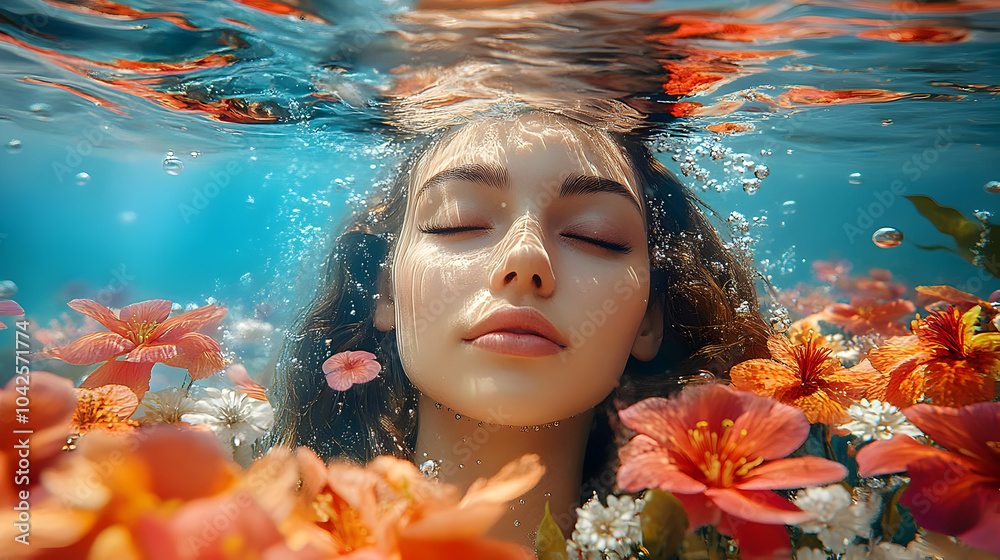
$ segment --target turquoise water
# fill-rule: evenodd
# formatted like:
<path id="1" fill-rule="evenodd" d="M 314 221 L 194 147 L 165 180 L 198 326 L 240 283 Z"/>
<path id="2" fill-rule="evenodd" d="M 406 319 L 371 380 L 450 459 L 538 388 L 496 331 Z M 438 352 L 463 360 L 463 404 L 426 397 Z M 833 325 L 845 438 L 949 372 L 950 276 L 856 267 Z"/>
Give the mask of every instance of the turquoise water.
<path id="1" fill-rule="evenodd" d="M 694 162 L 726 185 L 723 193 L 711 186 L 701 197 L 724 218 L 736 211 L 747 217 L 757 267 L 780 289 L 810 279 L 814 259 L 849 259 L 856 273 L 886 267 L 905 285 L 947 284 L 988 297 L 1000 281 L 946 251 L 923 251 L 918 245 L 952 245 L 900 195 L 925 194 L 972 217 L 974 210 L 1000 211 L 1000 194 L 984 191 L 986 182 L 1000 180 L 1000 98 L 1000 3 L 796 4 L 663 2 L 584 5 L 567 15 L 550 6 L 508 8 L 493 26 L 490 12 L 439 12 L 402 2 L 313 2 L 289 18 L 234 2 L 126 2 L 133 12 L 111 3 L 13 0 L 0 8 L 0 280 L 12 281 L 29 318 L 44 327 L 78 297 L 116 306 L 158 297 L 187 305 L 220 302 L 230 307 L 228 326 L 254 318 L 279 330 L 260 338 L 227 339 L 229 349 L 259 358 L 257 375 L 283 328 L 311 294 L 330 234 L 363 194 L 387 180 L 412 146 L 384 123 L 402 83 L 470 58 L 568 74 L 548 83 L 574 101 L 594 95 L 644 100 L 666 129 L 660 136 L 662 161 L 680 175 L 684 155 L 705 141 L 769 169 L 752 197 L 740 185 L 752 172 L 726 174 L 726 161 L 691 152 Z M 677 118 L 666 115 L 669 102 L 688 101 L 707 106 L 743 93 L 776 98 L 796 85 L 834 91 L 875 89 L 912 95 L 894 101 L 780 106 L 752 98 L 728 115 Z M 713 89 L 681 97 L 664 96 L 662 62 L 717 51 L 752 53 L 782 51 L 769 59 L 727 59 L 727 78 Z M 726 33 L 656 41 L 651 36 L 676 34 L 678 19 L 731 25 Z M 869 36 L 898 29 L 936 29 L 941 42 L 902 42 Z M 156 64 L 203 61 L 191 71 L 141 73 L 119 60 Z M 881 226 L 903 231 L 904 243 L 891 249 L 875 247 L 870 235 Z M 704 127 L 724 122 L 753 125 L 750 131 L 718 136 Z M 512 69 L 507 87 L 540 96 Z M 13 363 L 11 330 L 0 333 L 4 363 Z M 753 41 L 742 41 L 731 26 L 759 27 Z M 179 174 L 167 173 L 169 152 L 184 165 Z M 703 183 L 692 173 L 683 179 L 699 193 Z"/>

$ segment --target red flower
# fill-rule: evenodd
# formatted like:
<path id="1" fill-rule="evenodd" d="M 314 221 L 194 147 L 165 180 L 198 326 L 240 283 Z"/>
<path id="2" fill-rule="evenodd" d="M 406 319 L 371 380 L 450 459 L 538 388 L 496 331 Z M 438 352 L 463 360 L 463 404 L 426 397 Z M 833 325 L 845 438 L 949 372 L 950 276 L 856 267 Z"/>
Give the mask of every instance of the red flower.
<path id="1" fill-rule="evenodd" d="M 168 319 L 172 302 L 165 300 L 151 300 L 123 307 L 117 314 L 92 300 L 78 299 L 70 302 L 70 307 L 95 319 L 111 331 L 86 334 L 70 344 L 45 351 L 43 355 L 79 365 L 107 361 L 81 383 L 81 388 L 95 388 L 103 385 L 116 384 L 128 386 L 141 398 L 148 389 L 151 369 L 155 362 L 186 369 L 192 379 L 202 379 L 223 368 L 225 364 L 219 344 L 209 336 L 197 331 L 213 329 L 218 326 L 226 312 L 224 307 L 209 305 Z M 123 361 L 116 360 L 121 356 L 126 356 Z"/>
<path id="2" fill-rule="evenodd" d="M 886 337 L 892 336 L 907 335 L 908 331 L 905 324 L 896 321 L 902 317 L 912 315 L 916 309 L 912 302 L 904 300 L 896 300 L 881 304 L 872 299 L 864 298 L 853 298 L 850 304 L 835 304 L 825 309 L 820 319 L 840 326 L 849 334 L 862 335 L 873 332 Z"/>
<path id="3" fill-rule="evenodd" d="M 906 417 L 944 449 L 919 443 L 909 436 L 897 435 L 888 440 L 872 442 L 858 453 L 859 475 L 864 477 L 908 470 L 910 484 L 900 499 L 900 504 L 909 507 L 916 522 L 928 530 L 957 536 L 970 545 L 1000 554 L 1000 429 L 1000 403 L 980 403 L 960 408 L 943 407 L 920 404 L 902 410 Z"/>
<path id="4" fill-rule="evenodd" d="M 367 382 L 375 378 L 381 369 L 381 365 L 375 360 L 376 356 L 370 352 L 362 351 L 344 351 L 329 358 L 322 364 L 322 369 L 331 388 L 340 391 L 346 390 L 355 384 Z"/>
<path id="5" fill-rule="evenodd" d="M 639 434 L 622 449 L 618 485 L 630 493 L 651 487 L 673 492 L 687 510 L 691 529 L 707 524 L 715 525 L 721 533 L 737 538 L 743 559 L 789 557 L 791 546 L 784 524 L 800 523 L 813 517 L 771 490 L 818 486 L 841 480 L 847 473 L 845 467 L 835 462 L 816 457 L 782 458 L 799 447 L 809 434 L 809 422 L 800 410 L 748 392 L 738 391 L 724 385 L 689 386 L 675 399 L 649 398 L 619 412 L 624 424 Z"/>
<path id="6" fill-rule="evenodd" d="M 20 305 L 12 300 L 2 300 L 0 303 L 0 316 L 23 316 L 24 312 Z M 0 329 L 7 329 L 6 325 L 0 322 Z"/>

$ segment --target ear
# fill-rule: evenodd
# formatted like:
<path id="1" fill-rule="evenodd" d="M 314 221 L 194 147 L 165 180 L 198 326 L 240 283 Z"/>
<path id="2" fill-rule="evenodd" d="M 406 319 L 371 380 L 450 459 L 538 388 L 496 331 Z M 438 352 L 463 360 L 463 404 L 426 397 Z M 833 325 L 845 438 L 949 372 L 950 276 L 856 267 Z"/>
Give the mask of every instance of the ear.
<path id="1" fill-rule="evenodd" d="M 658 300 L 648 307 L 638 330 L 631 352 L 632 356 L 641 361 L 651 361 L 657 354 L 663 341 L 663 305 L 662 300 Z"/>
<path id="2" fill-rule="evenodd" d="M 388 266 L 379 271 L 378 280 L 378 292 L 379 296 L 375 304 L 374 325 L 379 331 L 386 332 L 395 329 L 395 310 L 393 290 L 393 284 L 391 276 L 391 270 Z"/>

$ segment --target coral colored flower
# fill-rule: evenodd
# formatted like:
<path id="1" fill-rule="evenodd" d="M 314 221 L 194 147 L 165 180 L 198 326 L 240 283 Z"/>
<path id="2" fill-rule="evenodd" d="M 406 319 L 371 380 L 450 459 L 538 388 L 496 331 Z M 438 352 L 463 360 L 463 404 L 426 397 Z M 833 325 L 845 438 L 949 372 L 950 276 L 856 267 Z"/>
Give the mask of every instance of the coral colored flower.
<path id="1" fill-rule="evenodd" d="M 134 392 L 128 387 L 121 385 L 105 385 L 92 390 L 79 388 L 75 390 L 77 395 L 77 404 L 71 424 L 76 433 L 81 435 L 91 430 L 98 429 L 115 432 L 120 431 L 130 431 L 137 427 L 138 423 L 129 419 L 138 407 L 139 401 Z"/>
<path id="2" fill-rule="evenodd" d="M 945 310 L 948 305 L 954 306 L 964 313 L 973 307 L 979 306 L 981 310 L 991 316 L 996 313 L 992 308 L 989 303 L 974 295 L 946 285 L 936 286 L 919 286 L 915 288 L 918 295 L 916 302 L 918 306 L 931 310 Z"/>
<path id="3" fill-rule="evenodd" d="M 907 471 L 911 481 L 898 502 L 909 508 L 916 522 L 926 530 L 957 536 L 970 545 L 1000 554 L 1000 403 L 980 403 L 960 408 L 943 407 L 920 404 L 902 410 L 910 420 L 943 448 L 921 444 L 909 436 L 899 435 L 889 440 L 872 442 L 858 453 L 859 475 L 863 477 Z"/>
<path id="4" fill-rule="evenodd" d="M 820 281 L 832 283 L 836 282 L 838 278 L 848 276 L 853 267 L 852 263 L 846 260 L 834 261 L 815 260 L 811 264 L 813 271 L 814 277 Z"/>
<path id="5" fill-rule="evenodd" d="M 331 388 L 340 391 L 348 390 L 354 384 L 367 382 L 375 378 L 381 369 L 381 365 L 375 360 L 376 356 L 370 352 L 362 351 L 346 351 L 337 354 L 327 359 L 322 366 L 326 379 Z"/>
<path id="6" fill-rule="evenodd" d="M 24 312 L 20 305 L 12 300 L 0 300 L 0 316 L 23 316 Z M 7 327 L 4 323 L 0 322 L 0 329 L 6 329 Z"/>
<path id="7" fill-rule="evenodd" d="M 862 298 L 855 298 L 848 304 L 834 304 L 825 309 L 820 319 L 842 327 L 848 334 L 863 335 L 872 332 L 888 337 L 909 334 L 905 324 L 896 321 L 901 317 L 913 315 L 915 308 L 912 302 L 904 300 L 896 300 L 880 304 L 874 300 Z"/>
<path id="8" fill-rule="evenodd" d="M 811 423 L 836 423 L 847 420 L 846 407 L 862 394 L 870 381 L 868 377 L 840 367 L 839 359 L 831 356 L 831 349 L 822 344 L 823 338 L 817 335 L 808 336 L 804 344 L 792 345 L 784 336 L 774 335 L 767 340 L 772 359 L 755 359 L 744 361 L 732 367 L 730 376 L 735 387 L 777 400 L 803 410 Z"/>
<path id="9" fill-rule="evenodd" d="M 976 333 L 976 322 L 980 312 L 980 307 L 974 307 L 963 314 L 956 308 L 952 307 L 945 311 L 938 311 L 912 322 L 913 335 L 905 337 L 893 337 L 880 347 L 872 350 L 868 356 L 873 367 L 887 377 L 884 400 L 898 407 L 905 407 L 927 399 L 937 406 L 957 406 L 994 400 L 994 379 L 1000 370 L 1000 333 L 992 332 Z"/>
<path id="10" fill-rule="evenodd" d="M 719 531 L 738 539 L 743 559 L 788 557 L 792 548 L 784 525 L 812 520 L 812 515 L 801 510 L 772 490 L 818 486 L 841 480 L 848 473 L 842 464 L 816 457 L 782 458 L 798 448 L 807 438 L 811 426 L 802 411 L 767 398 L 718 384 L 687 387 L 674 399 L 649 398 L 621 411 L 619 415 L 626 426 L 638 433 L 620 452 L 621 464 L 617 480 L 619 486 L 630 493 L 651 487 L 670 491 L 683 503 L 693 529 L 706 524 L 715 525 Z"/>
<path id="11" fill-rule="evenodd" d="M 842 276 L 837 279 L 836 285 L 847 297 L 852 298 L 856 297 L 879 300 L 892 300 L 899 299 L 905 291 L 905 286 L 892 282 L 892 275 L 890 271 L 878 268 L 869 270 L 869 276 L 853 277 Z"/>
<path id="12" fill-rule="evenodd" d="M 81 387 L 92 388 L 112 384 L 129 386 L 140 399 L 149 388 L 151 368 L 156 363 L 187 369 L 192 379 L 202 379 L 223 368 L 225 364 L 219 344 L 209 336 L 197 331 L 212 329 L 218 326 L 226 312 L 224 307 L 210 305 L 170 318 L 171 301 L 151 300 L 126 306 L 116 314 L 107 308 L 91 300 L 78 299 L 70 302 L 70 307 L 95 319 L 111 331 L 87 334 L 67 345 L 46 350 L 42 355 L 78 365 L 106 362 L 81 382 Z M 116 360 L 123 355 L 125 360 Z"/>

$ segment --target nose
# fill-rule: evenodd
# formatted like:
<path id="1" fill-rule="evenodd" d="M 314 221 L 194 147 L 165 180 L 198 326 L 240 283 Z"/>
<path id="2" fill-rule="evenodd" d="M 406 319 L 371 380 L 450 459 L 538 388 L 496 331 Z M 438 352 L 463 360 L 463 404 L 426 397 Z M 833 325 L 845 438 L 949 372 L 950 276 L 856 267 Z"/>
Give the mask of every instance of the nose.
<path id="1" fill-rule="evenodd" d="M 534 293 L 540 297 L 550 297 L 555 289 L 555 280 L 550 259 L 542 241 L 542 231 L 537 219 L 528 212 L 515 221 L 493 255 L 494 263 L 490 281 L 491 290 L 495 293 L 511 289 L 522 294 Z"/>

